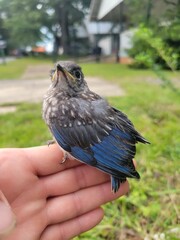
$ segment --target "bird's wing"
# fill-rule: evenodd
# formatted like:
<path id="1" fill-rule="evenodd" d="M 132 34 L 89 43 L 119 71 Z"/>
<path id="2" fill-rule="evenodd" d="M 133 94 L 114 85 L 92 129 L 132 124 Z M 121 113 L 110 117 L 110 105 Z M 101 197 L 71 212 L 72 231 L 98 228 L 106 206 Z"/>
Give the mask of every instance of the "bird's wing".
<path id="1" fill-rule="evenodd" d="M 51 130 L 56 137 L 59 133 L 62 139 L 63 138 L 67 145 L 72 146 L 78 146 L 84 148 L 86 148 L 95 143 L 101 142 L 104 136 L 108 135 L 112 128 L 109 123 L 111 122 L 112 117 L 108 116 L 106 108 L 109 107 L 110 108 L 106 101 L 102 99 L 93 102 L 91 101 L 87 101 L 75 98 L 68 102 L 64 111 L 63 112 L 60 108 L 59 112 L 53 120 L 51 124 Z M 59 138 L 60 142 L 63 140 Z"/>
<path id="2" fill-rule="evenodd" d="M 132 130 L 134 128 L 130 121 L 125 118 L 123 114 L 120 118 L 116 111 L 108 105 L 106 101 L 102 99 L 90 102 L 74 100 L 73 104 L 77 109 L 78 112 L 64 116 L 63 123 L 61 118 L 56 118 L 51 126 L 51 130 L 58 143 L 66 150 L 72 153 L 73 156 L 86 163 L 94 166 L 116 177 L 125 178 L 126 176 L 140 178 L 134 167 L 132 160 L 135 154 L 136 150 L 135 146 L 136 140 Z M 75 117 L 71 118 L 73 114 Z"/>
<path id="3" fill-rule="evenodd" d="M 116 123 L 119 129 L 120 128 L 123 126 L 130 131 L 131 134 L 135 137 L 136 141 L 137 142 L 141 142 L 146 144 L 146 143 L 150 144 L 151 143 L 147 141 L 134 127 L 133 123 L 128 119 L 127 115 L 126 115 L 117 109 L 115 108 L 113 108 L 113 109 L 116 114 L 117 120 L 116 119 Z"/>

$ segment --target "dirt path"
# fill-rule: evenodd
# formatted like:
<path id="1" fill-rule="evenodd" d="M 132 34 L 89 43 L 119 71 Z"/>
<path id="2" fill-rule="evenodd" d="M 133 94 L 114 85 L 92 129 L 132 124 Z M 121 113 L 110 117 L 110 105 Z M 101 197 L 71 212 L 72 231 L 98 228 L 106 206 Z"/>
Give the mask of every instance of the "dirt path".
<path id="1" fill-rule="evenodd" d="M 50 65 L 43 65 L 29 66 L 26 71 L 23 75 L 21 79 L 17 80 L 4 80 L 0 81 L 0 104 L 16 103 L 23 102 L 42 102 L 43 96 L 47 90 L 49 86 L 50 82 L 49 75 L 49 70 L 53 67 Z M 124 91 L 118 86 L 114 84 L 108 82 L 102 79 L 94 77 L 85 77 L 91 90 L 94 91 L 100 95 L 105 97 L 110 96 L 120 96 L 124 95 Z"/>

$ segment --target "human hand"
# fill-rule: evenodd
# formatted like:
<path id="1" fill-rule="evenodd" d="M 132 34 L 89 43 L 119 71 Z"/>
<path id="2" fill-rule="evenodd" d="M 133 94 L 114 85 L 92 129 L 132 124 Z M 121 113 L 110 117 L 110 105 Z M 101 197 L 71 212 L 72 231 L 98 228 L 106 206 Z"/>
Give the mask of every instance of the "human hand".
<path id="1" fill-rule="evenodd" d="M 83 232 L 87 231 L 99 223 L 103 217 L 103 210 L 99 207 L 105 203 L 113 200 L 127 193 L 128 191 L 128 182 L 121 184 L 120 190 L 115 194 L 111 193 L 110 188 L 109 176 L 95 169 L 70 158 L 62 164 L 63 152 L 55 143 L 54 145 L 21 149 L 0 149 L 0 188 L 10 205 L 15 217 L 12 214 L 12 223 L 16 218 L 16 226 L 6 237 L 2 227 L 3 223 L 6 216 L 0 217 L 0 239 L 13 240 L 35 240 L 70 239 L 78 235 Z M 0 204 L 2 199 L 0 197 Z"/>

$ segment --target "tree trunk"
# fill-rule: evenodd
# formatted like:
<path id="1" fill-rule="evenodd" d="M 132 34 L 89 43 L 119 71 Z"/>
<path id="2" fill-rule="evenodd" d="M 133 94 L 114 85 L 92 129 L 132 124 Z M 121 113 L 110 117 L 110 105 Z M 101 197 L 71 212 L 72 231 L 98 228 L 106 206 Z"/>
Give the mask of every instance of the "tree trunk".
<path id="1" fill-rule="evenodd" d="M 150 21 L 152 10 L 153 5 L 152 0 L 148 0 L 147 8 L 146 17 L 146 23 L 148 26 Z"/>
<path id="2" fill-rule="evenodd" d="M 58 12 L 59 18 L 59 23 L 61 27 L 62 36 L 61 39 L 62 37 L 62 42 L 63 52 L 66 56 L 67 55 L 70 53 L 70 49 L 69 44 L 70 46 L 69 31 L 68 14 L 68 4 L 70 4 L 67 0 L 63 0 L 62 3 L 61 5 L 60 3 L 59 14 Z"/>

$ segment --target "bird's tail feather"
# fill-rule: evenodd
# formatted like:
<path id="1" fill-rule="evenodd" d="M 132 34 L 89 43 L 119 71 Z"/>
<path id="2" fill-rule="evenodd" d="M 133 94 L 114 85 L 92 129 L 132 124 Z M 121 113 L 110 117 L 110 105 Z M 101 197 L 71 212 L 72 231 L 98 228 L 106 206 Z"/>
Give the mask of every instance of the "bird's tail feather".
<path id="1" fill-rule="evenodd" d="M 122 179 L 117 178 L 113 176 L 111 176 L 111 188 L 113 193 L 115 193 L 119 190 L 120 184 L 121 183 L 125 182 L 126 180 L 126 178 Z"/>

